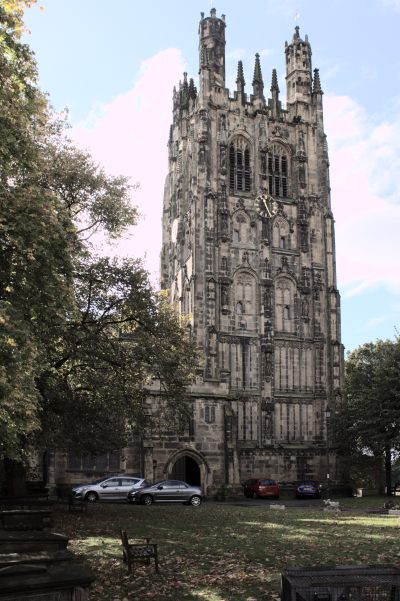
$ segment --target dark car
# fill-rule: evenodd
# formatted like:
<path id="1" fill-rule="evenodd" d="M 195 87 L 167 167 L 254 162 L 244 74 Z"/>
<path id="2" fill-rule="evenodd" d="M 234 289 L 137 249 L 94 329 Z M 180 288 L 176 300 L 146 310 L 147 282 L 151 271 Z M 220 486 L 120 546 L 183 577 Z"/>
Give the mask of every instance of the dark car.
<path id="1" fill-rule="evenodd" d="M 138 490 L 133 489 L 128 494 L 128 501 L 139 503 L 146 505 L 150 505 L 155 502 L 162 502 L 187 503 L 193 506 L 198 506 L 202 503 L 203 497 L 202 491 L 199 487 L 193 486 L 185 482 L 176 480 L 163 480 L 145 488 Z"/>
<path id="2" fill-rule="evenodd" d="M 260 478 L 258 479 L 255 478 L 247 480 L 243 485 L 244 489 L 244 495 L 248 498 L 258 498 L 267 497 L 272 498 L 279 499 L 280 492 L 280 488 L 278 483 L 274 480 L 269 478 Z"/>
<path id="3" fill-rule="evenodd" d="M 315 481 L 303 481 L 298 483 L 296 490 L 296 498 L 321 498 L 321 486 L 319 482 Z"/>

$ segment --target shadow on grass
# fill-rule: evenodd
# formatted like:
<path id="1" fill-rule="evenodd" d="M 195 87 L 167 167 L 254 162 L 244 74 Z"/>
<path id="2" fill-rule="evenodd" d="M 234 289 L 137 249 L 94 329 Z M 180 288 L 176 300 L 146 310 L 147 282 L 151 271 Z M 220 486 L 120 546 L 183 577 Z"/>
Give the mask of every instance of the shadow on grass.
<path id="1" fill-rule="evenodd" d="M 320 565 L 374 563 L 397 563 L 400 559 L 398 540 L 400 519 L 383 516 L 353 515 L 349 512 L 333 516 L 325 514 L 320 510 L 293 510 L 276 513 L 265 507 L 245 507 L 206 505 L 199 508 L 176 506 L 127 506 L 99 505 L 90 508 L 88 515 L 76 516 L 61 513 L 57 516 L 58 528 L 71 536 L 73 550 L 88 562 L 97 574 L 94 598 L 99 601 L 128 600 L 140 594 L 158 601 L 193 600 L 220 601 L 237 601 L 250 598 L 278 600 L 280 574 L 283 568 L 289 565 L 315 566 Z M 148 536 L 159 545 L 161 572 L 160 576 L 155 575 L 152 566 L 139 567 L 137 578 L 128 575 L 123 564 L 119 533 L 120 526 L 128 531 L 129 536 L 139 541 Z"/>

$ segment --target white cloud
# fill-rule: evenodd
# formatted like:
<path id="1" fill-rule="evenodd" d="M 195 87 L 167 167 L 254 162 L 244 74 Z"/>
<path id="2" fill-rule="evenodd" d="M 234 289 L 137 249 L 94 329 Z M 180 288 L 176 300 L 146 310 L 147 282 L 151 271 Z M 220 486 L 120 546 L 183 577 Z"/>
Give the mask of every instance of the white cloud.
<path id="1" fill-rule="evenodd" d="M 398 177 L 400 166 L 400 113 L 389 122 L 375 123 L 362 107 L 349 97 L 326 96 L 324 110 L 326 129 L 330 150 L 332 194 L 332 207 L 336 222 L 336 242 L 339 283 L 348 287 L 347 297 L 360 293 L 373 284 L 383 284 L 396 292 L 400 291 L 400 273 L 398 257 L 398 238 L 400 230 L 400 184 Z"/>
<path id="2" fill-rule="evenodd" d="M 400 106 L 390 121 L 374 124 L 364 108 L 350 98 L 325 95 L 324 100 L 324 113 L 330 151 L 333 212 L 336 220 L 336 241 L 339 284 L 344 287 L 346 296 L 355 296 L 374 284 L 385 284 L 395 291 L 400 291 L 400 271 L 398 263 L 398 240 L 400 229 L 400 182 L 397 177 L 400 170 Z M 161 239 L 161 221 L 164 178 L 167 172 L 167 140 L 172 114 L 172 89 L 182 76 L 185 66 L 179 50 L 170 49 L 161 52 L 144 62 L 132 89 L 117 97 L 109 104 L 95 107 L 84 122 L 73 128 L 72 135 L 77 143 L 90 149 L 94 157 L 111 173 L 131 175 L 133 182 L 140 181 L 140 190 L 134 193 L 133 203 L 138 205 L 143 218 L 129 237 L 119 244 L 117 251 L 121 254 L 146 258 L 147 269 L 154 274 L 158 274 Z"/>
<path id="3" fill-rule="evenodd" d="M 381 4 L 382 4 L 387 7 L 392 9 L 396 12 L 399 12 L 400 14 L 400 0 L 380 0 Z"/>
<path id="4" fill-rule="evenodd" d="M 130 176 L 133 183 L 140 181 L 140 189 L 133 194 L 133 204 L 137 205 L 142 216 L 138 225 L 114 249 L 115 254 L 136 257 L 146 257 L 145 264 L 155 280 L 158 276 L 159 264 L 159 255 L 161 247 L 161 222 L 164 180 L 167 173 L 167 143 L 172 114 L 172 94 L 173 86 L 178 84 L 185 67 L 180 51 L 176 49 L 168 49 L 157 54 L 144 62 L 131 90 L 117 97 L 109 104 L 94 107 L 86 120 L 72 129 L 71 136 L 78 145 L 89 149 L 95 159 L 110 173 Z"/>

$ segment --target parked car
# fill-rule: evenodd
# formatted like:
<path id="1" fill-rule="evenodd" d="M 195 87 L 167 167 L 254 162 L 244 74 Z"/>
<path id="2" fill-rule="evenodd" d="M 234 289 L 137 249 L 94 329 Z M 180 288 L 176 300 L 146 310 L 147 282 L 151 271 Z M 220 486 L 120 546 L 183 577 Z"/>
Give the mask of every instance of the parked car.
<path id="1" fill-rule="evenodd" d="M 73 488 L 72 491 L 74 498 L 82 498 L 89 502 L 95 502 L 99 500 L 126 500 L 127 495 L 130 490 L 136 490 L 148 486 L 148 482 L 144 479 L 140 477 L 134 477 L 123 475 L 119 475 L 104 479 L 104 478 L 92 483 L 82 484 Z"/>
<path id="2" fill-rule="evenodd" d="M 296 498 L 321 498 L 321 491 L 322 487 L 320 483 L 316 481 L 302 481 L 297 484 L 296 491 Z"/>
<path id="3" fill-rule="evenodd" d="M 272 498 L 279 499 L 280 491 L 279 483 L 272 479 L 267 478 L 259 479 L 250 479 L 243 483 L 244 491 L 244 495 L 248 498 L 255 498 L 267 497 Z"/>
<path id="4" fill-rule="evenodd" d="M 150 505 L 155 502 L 174 502 L 187 503 L 193 506 L 198 506 L 202 503 L 203 497 L 202 491 L 199 487 L 193 486 L 185 482 L 176 480 L 163 480 L 145 488 L 138 490 L 134 489 L 129 492 L 128 497 L 128 501 L 139 503 L 146 505 Z"/>

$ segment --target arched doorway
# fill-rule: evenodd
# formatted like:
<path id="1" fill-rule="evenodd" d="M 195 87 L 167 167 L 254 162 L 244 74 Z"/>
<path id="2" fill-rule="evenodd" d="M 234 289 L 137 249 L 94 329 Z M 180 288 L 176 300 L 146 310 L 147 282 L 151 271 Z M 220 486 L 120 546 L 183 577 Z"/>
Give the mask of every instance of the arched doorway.
<path id="1" fill-rule="evenodd" d="M 173 479 L 182 480 L 194 486 L 201 486 L 201 480 L 200 467 L 196 460 L 191 457 L 192 456 L 184 455 L 177 459 L 173 466 L 171 471 L 170 478 Z"/>

